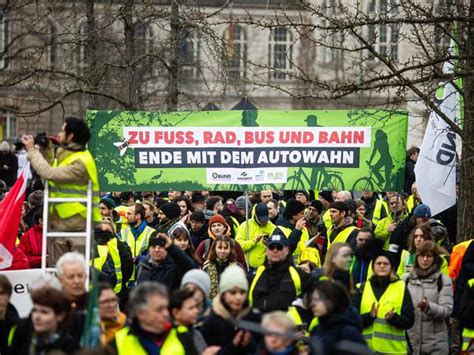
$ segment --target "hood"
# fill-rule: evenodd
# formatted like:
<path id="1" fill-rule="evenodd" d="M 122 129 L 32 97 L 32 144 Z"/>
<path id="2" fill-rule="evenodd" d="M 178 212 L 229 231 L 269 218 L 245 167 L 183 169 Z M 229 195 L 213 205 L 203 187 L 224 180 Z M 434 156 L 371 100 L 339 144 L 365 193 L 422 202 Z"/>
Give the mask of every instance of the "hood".
<path id="1" fill-rule="evenodd" d="M 229 311 L 224 305 L 222 302 L 220 293 L 216 296 L 215 296 L 212 302 L 212 309 L 215 314 L 221 317 L 225 320 L 229 322 L 233 322 L 234 318 Z M 251 308 L 247 302 L 246 306 L 243 308 L 235 318 L 236 319 L 241 319 L 245 317 L 249 312 Z"/>
<path id="2" fill-rule="evenodd" d="M 190 235 L 189 231 L 187 227 L 183 221 L 179 220 L 179 221 L 170 227 L 167 233 L 167 234 L 170 238 L 174 238 L 172 236 L 174 231 L 179 228 L 179 229 L 183 229 L 186 233 L 189 240 L 190 239 Z"/>

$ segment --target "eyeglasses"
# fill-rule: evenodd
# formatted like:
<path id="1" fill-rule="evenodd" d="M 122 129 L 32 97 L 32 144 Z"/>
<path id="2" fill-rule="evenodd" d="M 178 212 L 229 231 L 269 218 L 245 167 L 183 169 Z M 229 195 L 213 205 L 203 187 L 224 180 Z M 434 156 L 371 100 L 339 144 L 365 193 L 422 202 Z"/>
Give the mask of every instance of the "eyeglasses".
<path id="1" fill-rule="evenodd" d="M 275 250 L 281 251 L 284 248 L 283 245 L 279 244 L 273 244 L 269 246 L 268 245 L 268 249 L 272 251 Z"/>
<path id="2" fill-rule="evenodd" d="M 105 305 L 103 306 L 110 305 L 116 305 L 118 302 L 117 298 L 112 298 L 114 299 L 108 299 L 100 301 L 99 302 L 100 305 Z"/>

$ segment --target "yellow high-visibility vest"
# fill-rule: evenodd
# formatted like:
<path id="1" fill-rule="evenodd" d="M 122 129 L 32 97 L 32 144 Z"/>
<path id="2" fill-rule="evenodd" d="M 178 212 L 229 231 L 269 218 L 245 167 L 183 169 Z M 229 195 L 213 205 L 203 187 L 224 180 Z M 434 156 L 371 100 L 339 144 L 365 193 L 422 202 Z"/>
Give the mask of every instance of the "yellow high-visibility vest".
<path id="1" fill-rule="evenodd" d="M 93 260 L 95 269 L 101 271 L 106 261 L 109 254 L 112 258 L 114 265 L 114 271 L 116 276 L 117 282 L 114 288 L 114 292 L 117 294 L 121 291 L 122 287 L 122 275 L 120 255 L 119 255 L 117 238 L 113 237 L 106 245 L 98 245 L 98 256 Z"/>

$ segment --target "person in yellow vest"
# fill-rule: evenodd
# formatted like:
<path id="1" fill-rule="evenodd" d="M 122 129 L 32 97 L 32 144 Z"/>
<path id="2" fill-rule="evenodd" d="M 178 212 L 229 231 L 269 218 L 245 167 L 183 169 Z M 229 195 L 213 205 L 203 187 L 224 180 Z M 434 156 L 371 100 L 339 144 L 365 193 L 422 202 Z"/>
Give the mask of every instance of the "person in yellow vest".
<path id="1" fill-rule="evenodd" d="M 381 219 L 385 218 L 389 213 L 389 207 L 388 202 L 392 196 L 396 195 L 398 193 L 396 192 L 385 192 L 385 198 L 382 199 L 380 198 L 377 199 L 375 205 L 372 216 L 372 221 L 373 225 L 377 225 Z"/>
<path id="2" fill-rule="evenodd" d="M 419 195 L 416 184 L 416 182 L 413 182 L 411 189 L 412 194 L 408 197 L 407 202 L 407 210 L 410 214 L 416 206 L 422 203 L 421 198 Z"/>
<path id="3" fill-rule="evenodd" d="M 257 308 L 262 312 L 270 312 L 276 310 L 281 310 L 286 311 L 293 301 L 305 291 L 309 285 L 310 281 L 310 276 L 303 271 L 295 267 L 292 259 L 290 249 L 286 238 L 282 233 L 272 235 L 267 244 L 266 257 L 264 264 L 257 268 L 255 275 L 252 280 L 249 292 L 249 300 L 251 305 Z"/>
<path id="4" fill-rule="evenodd" d="M 240 225 L 235 239 L 240 245 L 246 257 L 247 263 L 251 269 L 255 269 L 263 264 L 265 259 L 266 247 L 266 241 L 276 228 L 274 224 L 269 221 L 269 214 L 267 206 L 262 202 L 254 206 L 252 210 L 251 218 Z"/>
<path id="5" fill-rule="evenodd" d="M 399 279 L 394 273 L 393 263 L 390 254 L 385 251 L 381 251 L 374 257 L 372 265 L 373 274 L 367 282 L 358 285 L 360 293 L 356 294 L 353 299 L 353 304 L 359 311 L 362 317 L 363 325 L 363 335 L 365 340 L 371 349 L 378 354 L 407 354 L 409 351 L 409 346 L 406 339 L 406 330 L 410 329 L 414 323 L 414 308 L 411 297 L 405 282 Z"/>
<path id="6" fill-rule="evenodd" d="M 384 244 L 384 249 L 388 250 L 391 235 L 400 224 L 407 218 L 405 198 L 402 195 L 396 194 L 390 197 L 389 202 L 389 213 L 386 217 L 381 219 L 377 225 L 374 232 L 376 237 L 381 240 Z"/>
<path id="7" fill-rule="evenodd" d="M 112 228 L 112 222 L 104 221 L 99 224 L 99 228 L 95 228 L 94 238 L 96 245 L 95 258 L 92 262 L 93 266 L 99 273 L 99 281 L 104 281 L 112 286 L 116 294 L 121 294 L 123 287 L 128 281 L 132 275 L 134 266 L 133 259 L 129 245 L 125 242 L 119 240 L 114 234 Z"/>
<path id="8" fill-rule="evenodd" d="M 467 282 L 464 287 L 459 315 L 459 320 L 462 330 L 462 346 L 461 350 L 467 353 L 471 354 L 474 350 L 474 278 L 470 278 Z"/>
<path id="9" fill-rule="evenodd" d="M 168 308 L 169 302 L 168 293 L 166 287 L 160 283 L 148 282 L 144 282 L 136 287 L 130 294 L 129 307 L 129 321 L 126 326 L 117 332 L 114 339 L 109 344 L 113 352 L 118 355 L 141 354 L 164 354 L 183 355 L 187 354 L 187 349 L 180 339 L 180 335 L 187 333 L 188 330 L 184 327 L 173 327 L 169 320 L 170 316 Z"/>
<path id="10" fill-rule="evenodd" d="M 149 240 L 152 234 L 157 232 L 152 228 L 147 226 L 146 222 L 144 219 L 146 213 L 143 204 L 137 203 L 131 206 L 127 212 L 128 227 L 122 229 L 119 235 L 119 239 L 127 243 L 130 248 L 134 262 L 134 271 L 127 286 L 130 288 L 134 286 L 134 282 L 136 274 L 136 268 L 140 261 L 144 259 L 148 249 Z"/>
<path id="11" fill-rule="evenodd" d="M 302 294 L 301 296 L 294 300 L 288 309 L 287 314 L 292 319 L 298 330 L 298 331 L 303 333 L 303 335 L 308 335 L 316 327 L 318 323 L 318 319 L 313 314 L 311 308 L 311 298 L 313 290 L 313 286 L 310 286 L 307 291 Z"/>
<path id="12" fill-rule="evenodd" d="M 120 203 L 116 208 L 115 206 L 115 210 L 120 218 L 118 222 L 117 223 L 117 230 L 118 232 L 122 229 L 128 226 L 127 213 L 130 207 L 136 203 L 134 193 L 130 191 L 124 191 L 120 193 Z"/>
<path id="13" fill-rule="evenodd" d="M 321 265 L 318 248 L 312 247 L 315 243 L 311 243 L 308 229 L 306 227 L 307 219 L 306 221 L 305 212 L 306 206 L 301 202 L 295 199 L 288 199 L 284 213 L 277 220 L 277 227 L 274 231 L 274 234 L 282 234 L 287 238 L 289 249 L 293 256 L 295 262 L 297 262 L 302 253 L 312 253 L 317 261 L 317 267 Z"/>
<path id="14" fill-rule="evenodd" d="M 336 201 L 331 204 L 330 209 L 330 214 L 332 225 L 327 231 L 328 241 L 328 250 L 333 243 L 350 243 L 356 236 L 359 230 L 352 224 L 353 220 L 349 216 L 349 206 L 344 202 L 340 201 Z"/>
<path id="15" fill-rule="evenodd" d="M 331 217 L 329 214 L 329 206 L 334 202 L 334 198 L 332 196 L 332 192 L 330 191 L 320 191 L 319 194 L 319 200 L 323 205 L 324 208 L 323 217 L 324 224 L 326 225 L 326 229 L 329 229 L 331 226 Z"/>
<path id="16" fill-rule="evenodd" d="M 27 157 L 32 167 L 40 177 L 49 181 L 51 197 L 85 198 L 87 194 L 89 180 L 91 181 L 93 193 L 93 221 L 98 222 L 102 219 L 98 208 L 100 191 L 96 165 L 94 159 L 86 147 L 91 135 L 90 134 L 86 121 L 75 117 L 67 117 L 58 135 L 59 147 L 54 161 L 50 151 L 44 153 L 51 161 L 46 160 L 36 146 L 33 136 L 27 135 L 22 137 L 22 141 L 28 153 Z M 73 202 L 57 203 L 53 204 L 50 216 L 51 230 L 58 231 L 85 231 L 86 226 L 87 209 L 85 203 Z M 85 238 L 55 238 L 50 241 L 49 260 L 50 264 L 54 265 L 60 256 L 66 252 L 74 250 L 84 253 Z M 48 149 L 52 143 L 48 141 Z"/>

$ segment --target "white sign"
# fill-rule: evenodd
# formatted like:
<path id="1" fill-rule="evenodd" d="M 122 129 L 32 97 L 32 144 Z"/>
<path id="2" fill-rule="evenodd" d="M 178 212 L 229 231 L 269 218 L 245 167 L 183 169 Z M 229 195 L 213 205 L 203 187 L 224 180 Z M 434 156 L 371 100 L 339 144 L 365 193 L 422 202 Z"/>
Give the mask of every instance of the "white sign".
<path id="1" fill-rule="evenodd" d="M 28 270 L 8 271 L 2 272 L 2 275 L 5 275 L 10 281 L 12 283 L 13 291 L 11 299 L 11 303 L 15 306 L 21 318 L 28 316 L 32 308 L 32 304 L 29 291 L 29 288 L 32 282 L 38 278 L 43 274 L 41 269 L 30 269 Z"/>
<path id="2" fill-rule="evenodd" d="M 288 168 L 211 168 L 206 169 L 207 184 L 234 184 L 239 185 L 260 184 L 283 183 L 287 183 L 287 176 Z"/>

